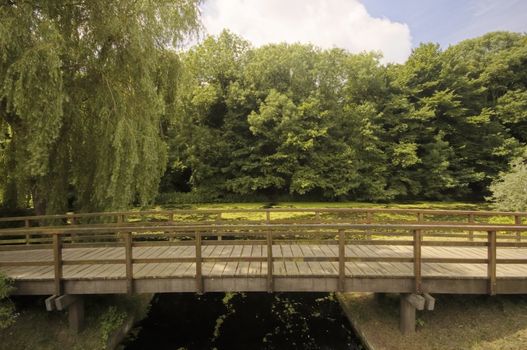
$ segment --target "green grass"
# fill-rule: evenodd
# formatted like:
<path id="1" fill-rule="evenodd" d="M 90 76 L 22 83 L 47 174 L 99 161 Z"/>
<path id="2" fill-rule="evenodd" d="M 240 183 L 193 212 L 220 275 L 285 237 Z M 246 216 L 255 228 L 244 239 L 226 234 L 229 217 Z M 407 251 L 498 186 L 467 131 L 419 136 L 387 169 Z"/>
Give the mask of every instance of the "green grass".
<path id="1" fill-rule="evenodd" d="M 436 299 L 435 311 L 418 311 L 417 318 L 417 333 L 403 337 L 399 331 L 398 300 L 398 295 L 388 295 L 380 300 L 376 300 L 372 294 L 347 293 L 343 295 L 351 316 L 357 326 L 376 350 L 397 350 L 401 349 L 410 350 L 456 350 L 460 349 L 481 350 L 523 350 L 527 348 L 527 296 L 495 296 L 435 295 Z"/>
<path id="2" fill-rule="evenodd" d="M 147 295 L 121 296 L 116 295 L 112 296 L 87 296 L 85 308 L 86 316 L 85 329 L 78 335 L 72 334 L 68 328 L 67 314 L 63 312 L 49 312 L 45 310 L 43 297 L 24 297 L 15 299 L 18 305 L 17 310 L 19 314 L 14 324 L 8 328 L 0 331 L 0 350 L 96 350 L 102 349 L 107 340 L 105 335 L 109 330 L 119 328 L 119 324 L 108 324 L 109 312 L 116 311 L 125 315 L 135 315 L 137 319 L 145 317 L 148 309 L 151 296 Z"/>
<path id="3" fill-rule="evenodd" d="M 154 207 L 154 209 L 199 209 L 203 210 L 210 209 L 250 209 L 281 208 L 302 209 L 325 208 L 381 208 L 404 209 L 432 209 L 455 210 L 490 210 L 489 203 L 443 202 L 429 202 L 395 203 L 385 204 L 358 202 L 282 202 L 274 203 L 256 202 L 254 203 L 221 203 L 201 204 L 177 205 L 159 205 Z M 265 213 L 229 213 L 223 214 L 222 218 L 232 220 L 265 220 Z M 380 222 L 390 222 L 406 220 L 415 220 L 415 215 L 411 215 L 384 213 L 382 214 L 375 214 L 374 219 Z M 305 218 L 314 218 L 314 214 L 287 212 L 277 212 L 272 214 L 272 219 L 277 220 Z M 321 217 L 327 219 L 339 217 L 344 218 L 364 218 L 364 214 L 351 213 L 353 214 L 322 214 Z M 215 215 L 203 215 L 199 216 L 185 215 L 179 215 L 175 219 L 211 220 L 215 220 Z M 438 216 L 432 219 L 454 221 L 467 219 L 453 216 Z"/>

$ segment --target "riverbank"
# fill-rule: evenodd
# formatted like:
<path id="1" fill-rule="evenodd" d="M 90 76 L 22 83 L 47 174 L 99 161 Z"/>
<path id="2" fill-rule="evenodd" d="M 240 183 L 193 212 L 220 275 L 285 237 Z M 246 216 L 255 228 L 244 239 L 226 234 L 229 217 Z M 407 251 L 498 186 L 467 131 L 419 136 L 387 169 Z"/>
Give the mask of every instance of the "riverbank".
<path id="1" fill-rule="evenodd" d="M 338 295 L 345 311 L 352 324 L 356 329 L 356 333 L 364 338 L 365 345 L 369 345 L 372 350 L 437 350 L 456 350 L 460 349 L 483 350 L 523 350 L 527 341 L 527 296 L 492 296 L 436 295 L 436 305 L 434 311 L 418 311 L 417 318 L 417 330 L 415 334 L 404 336 L 399 332 L 399 300 L 398 295 L 387 295 L 383 298 L 376 298 L 370 293 L 347 293 Z"/>
<path id="2" fill-rule="evenodd" d="M 115 342 L 114 337 L 121 327 L 132 319 L 138 320 L 146 317 L 152 295 L 139 295 L 131 296 L 116 295 L 112 296 L 85 296 L 86 309 L 85 328 L 78 334 L 74 334 L 69 330 L 66 312 L 47 312 L 44 305 L 44 298 L 38 297 L 18 297 L 12 298 L 16 304 L 18 315 L 14 324 L 8 328 L 0 331 L 0 350 L 32 350 L 36 349 L 43 350 L 93 350 L 105 349 L 108 343 Z"/>

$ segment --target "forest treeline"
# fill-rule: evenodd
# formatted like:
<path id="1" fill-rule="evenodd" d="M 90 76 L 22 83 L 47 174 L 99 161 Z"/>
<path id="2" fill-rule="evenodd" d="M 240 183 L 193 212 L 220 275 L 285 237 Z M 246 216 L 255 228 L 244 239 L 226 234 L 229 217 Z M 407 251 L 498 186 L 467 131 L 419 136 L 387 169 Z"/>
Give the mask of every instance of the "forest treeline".
<path id="1" fill-rule="evenodd" d="M 226 31 L 217 37 L 209 37 L 181 57 L 183 72 L 176 103 L 176 112 L 167 139 L 169 146 L 169 169 L 162 182 L 162 191 L 197 190 L 211 196 L 227 193 L 250 195 L 254 193 L 312 195 L 322 198 L 379 201 L 398 199 L 482 199 L 488 192 L 488 186 L 500 171 L 506 170 L 510 160 L 521 153 L 527 139 L 527 35 L 497 31 L 444 49 L 435 44 L 422 44 L 414 50 L 406 63 L 382 65 L 378 53 L 353 54 L 341 49 L 322 50 L 309 45 L 276 44 L 255 48 L 238 36 Z"/>
<path id="2" fill-rule="evenodd" d="M 341 49 L 323 50 L 310 45 L 278 44 L 257 47 L 227 31 L 216 37 L 208 37 L 187 51 L 175 50 L 199 30 L 199 0 L 169 1 L 95 0 L 75 3 L 60 1 L 9 2 L 0 6 L 0 198 L 5 208 L 34 207 L 37 213 L 118 209 L 151 203 L 160 193 L 187 192 L 201 199 L 217 199 L 230 195 L 242 197 L 287 195 L 331 200 L 480 199 L 487 195 L 490 183 L 524 150 L 527 137 L 527 35 L 498 31 L 442 49 L 437 44 L 420 44 L 404 64 L 382 64 L 378 53 L 353 54 Z"/>

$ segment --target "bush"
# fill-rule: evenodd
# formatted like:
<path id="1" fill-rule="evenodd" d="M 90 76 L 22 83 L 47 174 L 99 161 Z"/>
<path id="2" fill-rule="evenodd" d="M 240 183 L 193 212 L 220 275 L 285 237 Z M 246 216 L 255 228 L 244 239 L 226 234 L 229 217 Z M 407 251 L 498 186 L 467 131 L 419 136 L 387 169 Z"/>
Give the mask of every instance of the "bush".
<path id="1" fill-rule="evenodd" d="M 492 194 L 490 198 L 498 209 L 502 210 L 517 211 L 527 211 L 527 151 L 523 157 L 514 160 L 511 164 L 510 170 L 508 172 L 502 173 L 493 182 L 490 187 Z"/>
<path id="2" fill-rule="evenodd" d="M 4 329 L 10 326 L 15 322 L 16 318 L 15 307 L 13 302 L 9 298 L 9 296 L 14 289 L 12 280 L 0 273 L 0 329 Z"/>
<path id="3" fill-rule="evenodd" d="M 123 325 L 126 319 L 127 315 L 126 311 L 121 310 L 117 307 L 112 305 L 101 315 L 99 319 L 100 329 L 100 342 L 101 348 L 106 348 L 109 338 L 117 329 Z"/>

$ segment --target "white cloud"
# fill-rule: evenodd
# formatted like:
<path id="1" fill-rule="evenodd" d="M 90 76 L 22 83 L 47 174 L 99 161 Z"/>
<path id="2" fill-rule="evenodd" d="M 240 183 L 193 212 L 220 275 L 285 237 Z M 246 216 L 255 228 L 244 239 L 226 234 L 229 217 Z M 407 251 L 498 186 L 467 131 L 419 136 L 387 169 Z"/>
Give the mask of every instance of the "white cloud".
<path id="1" fill-rule="evenodd" d="M 311 43 L 323 48 L 342 47 L 352 52 L 371 51 L 380 51 L 384 56 L 383 62 L 404 62 L 411 51 L 411 37 L 409 28 L 406 24 L 393 22 L 386 18 L 375 18 L 369 15 L 364 5 L 358 0 L 208 0 L 202 8 L 202 19 L 205 27 L 210 34 L 217 34 L 226 28 L 248 40 L 257 46 L 269 43 L 287 42 L 292 43 L 296 42 Z"/>

